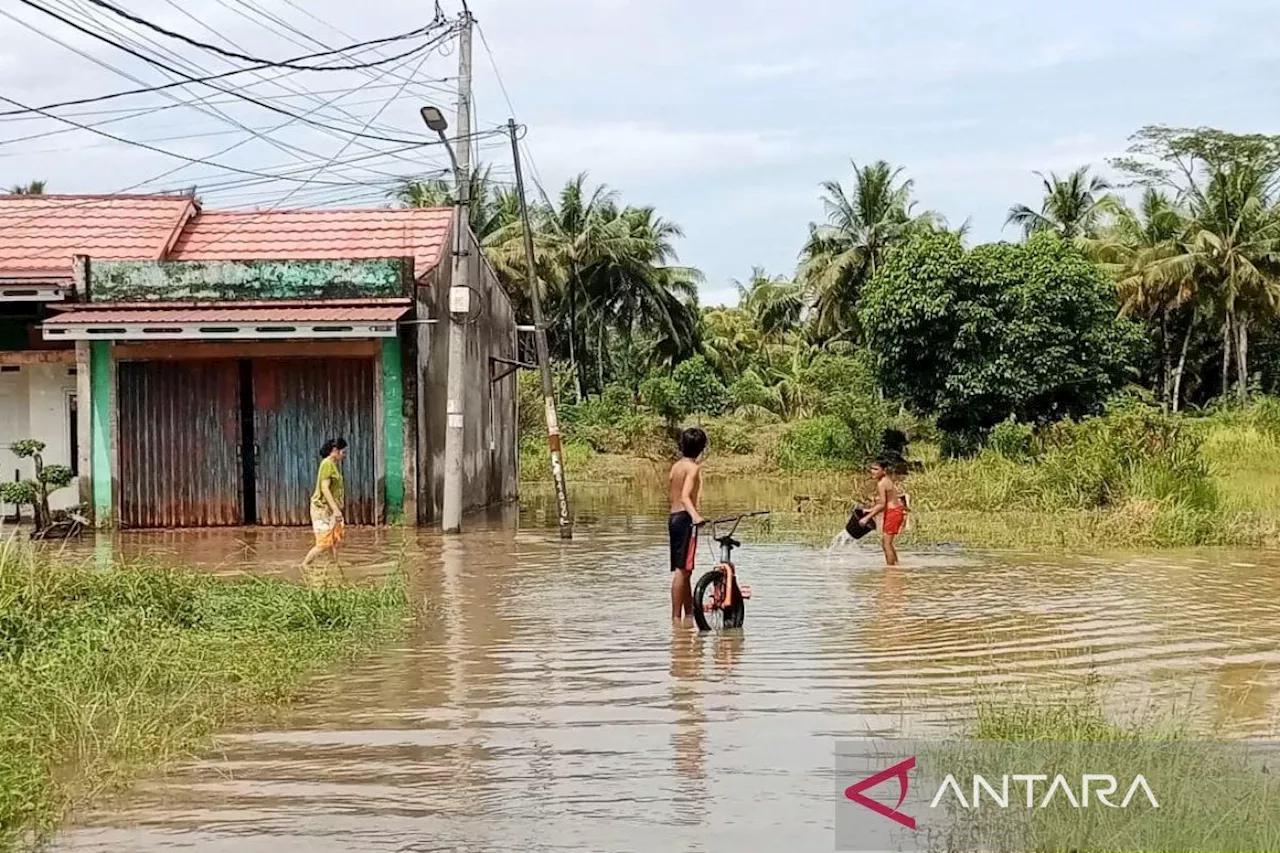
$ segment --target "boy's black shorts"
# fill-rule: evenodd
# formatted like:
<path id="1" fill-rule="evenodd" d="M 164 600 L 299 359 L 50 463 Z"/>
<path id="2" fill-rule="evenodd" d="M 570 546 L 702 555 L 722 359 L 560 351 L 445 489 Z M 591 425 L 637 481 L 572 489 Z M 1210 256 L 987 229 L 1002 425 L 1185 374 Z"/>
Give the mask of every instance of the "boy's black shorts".
<path id="1" fill-rule="evenodd" d="M 691 515 L 686 511 L 671 513 L 669 517 L 670 565 L 671 571 L 680 570 L 692 573 L 696 556 L 697 528 L 694 524 Z"/>

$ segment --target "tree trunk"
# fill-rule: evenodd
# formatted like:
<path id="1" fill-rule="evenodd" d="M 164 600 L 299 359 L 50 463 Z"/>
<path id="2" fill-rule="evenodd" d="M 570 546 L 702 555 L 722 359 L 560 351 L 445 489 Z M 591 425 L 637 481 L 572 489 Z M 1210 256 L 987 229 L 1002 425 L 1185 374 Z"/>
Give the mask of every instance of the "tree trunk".
<path id="1" fill-rule="evenodd" d="M 1248 354 L 1248 328 L 1247 315 L 1241 315 L 1236 319 L 1237 343 L 1236 349 L 1237 363 L 1237 396 L 1241 405 L 1247 404 L 1249 391 Z"/>
<path id="2" fill-rule="evenodd" d="M 598 392 L 602 394 L 605 387 L 605 363 L 604 359 L 605 349 L 605 323 L 602 315 L 598 322 L 598 347 L 596 356 L 598 368 Z"/>
<path id="3" fill-rule="evenodd" d="M 1170 411 L 1171 373 L 1171 355 L 1168 338 L 1169 334 L 1169 313 L 1167 307 L 1161 311 L 1161 363 L 1160 396 L 1162 406 L 1166 411 Z"/>
<path id="4" fill-rule="evenodd" d="M 1230 395 L 1230 368 L 1232 352 L 1232 315 L 1229 310 L 1224 317 L 1223 332 L 1223 354 L 1221 384 L 1221 397 L 1225 399 Z"/>
<path id="5" fill-rule="evenodd" d="M 576 300 L 577 270 L 575 265 L 572 269 L 568 285 L 569 307 L 569 355 L 570 365 L 573 372 L 575 385 L 575 402 L 581 402 L 583 398 L 583 388 L 584 384 L 582 369 L 578 359 L 577 320 Z"/>
<path id="6" fill-rule="evenodd" d="M 1182 346 L 1180 356 L 1173 376 L 1172 395 L 1172 412 L 1180 412 L 1180 403 L 1181 385 L 1188 353 L 1194 329 L 1194 316 L 1189 322 Z"/>
<path id="7" fill-rule="evenodd" d="M 51 513 L 48 501 L 48 489 L 43 476 L 43 470 L 44 466 L 41 454 L 35 453 L 33 459 L 35 475 L 36 497 L 33 509 L 33 517 L 36 533 L 44 533 L 51 525 Z"/>

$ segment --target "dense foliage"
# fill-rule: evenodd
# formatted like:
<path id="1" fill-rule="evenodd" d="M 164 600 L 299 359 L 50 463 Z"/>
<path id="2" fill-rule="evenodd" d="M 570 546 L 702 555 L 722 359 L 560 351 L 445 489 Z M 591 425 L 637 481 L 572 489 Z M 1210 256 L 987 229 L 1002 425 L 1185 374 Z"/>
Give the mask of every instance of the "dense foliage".
<path id="1" fill-rule="evenodd" d="M 875 355 L 884 389 L 922 415 L 936 415 L 939 428 L 948 434 L 978 438 L 1004 419 L 1043 423 L 1095 413 L 1126 380 L 1137 341 L 1135 324 L 1117 316 L 1114 287 L 1097 267 L 1047 230 L 1023 244 L 986 245 L 967 252 L 953 234 L 918 236 L 890 256 L 864 292 L 860 313 L 870 349 Z"/>
<path id="2" fill-rule="evenodd" d="M 599 449 L 655 448 L 683 421 L 733 425 L 782 466 L 853 464 L 878 450 L 884 428 L 899 427 L 916 436 L 936 425 L 950 448 L 973 452 L 983 441 L 1013 441 L 1021 430 L 1095 414 L 1127 383 L 1142 386 L 1165 411 L 1280 390 L 1280 335 L 1273 330 L 1280 306 L 1280 137 L 1232 134 L 1216 130 L 1149 127 L 1137 132 L 1110 180 L 1086 168 L 1044 178 L 1044 196 L 1037 204 L 1014 204 L 1008 218 L 1022 242 L 966 246 L 967 223 L 952 231 L 936 213 L 920 208 L 911 179 L 886 161 L 853 166 L 852 181 L 822 183 L 822 221 L 811 223 L 793 278 L 753 268 L 734 307 L 701 308 L 695 299 L 699 272 L 678 265 L 675 246 L 682 230 L 649 207 L 625 205 L 614 192 L 577 176 L 555 197 L 532 202 L 531 223 L 554 357 L 559 365 L 567 431 Z M 518 200 L 480 168 L 472 178 L 472 224 L 491 263 L 527 320 L 526 272 Z M 450 186 L 408 181 L 398 196 L 407 205 L 448 203 Z M 541 415 L 531 402 L 525 425 L 535 430 Z"/>

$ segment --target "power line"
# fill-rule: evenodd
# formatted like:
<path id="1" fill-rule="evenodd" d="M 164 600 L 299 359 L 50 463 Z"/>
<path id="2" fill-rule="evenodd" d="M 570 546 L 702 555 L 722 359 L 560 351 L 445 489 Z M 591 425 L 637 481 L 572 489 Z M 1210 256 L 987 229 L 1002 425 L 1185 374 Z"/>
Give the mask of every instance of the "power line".
<path id="1" fill-rule="evenodd" d="M 1 94 L 0 100 L 21 108 L 38 112 L 45 116 L 124 144 L 137 147 L 194 164 L 202 164 L 242 174 L 263 177 L 272 177 L 266 173 L 238 168 L 196 157 L 190 157 L 142 142 L 121 137 L 82 123 L 31 107 Z"/>
<path id="2" fill-rule="evenodd" d="M 354 137 L 344 144 L 339 150 L 312 172 L 307 179 L 284 196 L 267 211 L 273 211 L 280 208 L 303 189 L 314 181 L 357 141 Z M 371 125 L 403 92 L 409 81 L 411 76 L 393 93 L 387 98 L 383 104 L 365 124 L 365 128 Z M 252 220 L 246 220 L 244 223 L 220 236 L 213 244 L 229 238 L 244 228 Z M 416 73 L 426 61 L 426 57 L 422 58 L 414 72 Z"/>
<path id="3" fill-rule="evenodd" d="M 191 83 L 199 83 L 222 93 L 233 96 L 262 108 L 331 132 L 346 133 L 350 131 L 302 118 L 296 114 L 236 91 L 215 86 L 210 82 L 192 76 L 171 65 L 83 26 L 32 0 L 17 0 L 24 4 L 56 19 L 77 31 L 117 48 L 149 64 L 162 69 Z M 369 134 L 361 132 L 353 135 L 363 138 L 396 144 L 412 144 L 411 140 Z M 450 24 L 447 32 L 434 38 L 430 45 L 434 47 L 451 35 L 456 27 Z"/>
<path id="4" fill-rule="evenodd" d="M 497 64 L 495 55 L 488 42 L 483 27 L 477 22 L 476 26 L 491 67 L 512 117 L 517 118 L 517 112 Z M 545 204 L 551 206 L 551 200 L 542 183 L 539 171 L 528 144 L 520 139 L 521 149 L 525 158 L 529 163 L 531 176 Z"/>
<path id="5" fill-rule="evenodd" d="M 338 55 L 408 38 L 412 34 L 402 34 L 396 36 L 356 43 L 340 49 L 330 49 L 293 58 L 282 63 L 265 63 L 249 68 L 239 68 L 206 77 L 116 92 L 103 95 L 76 99 L 50 104 L 42 105 L 42 109 L 56 109 L 106 101 L 142 94 L 148 94 L 174 88 L 221 79 L 274 67 L 288 68 L 290 63 L 327 56 Z M 368 70 L 410 56 L 428 46 L 422 44 L 411 51 L 357 65 L 347 66 L 330 66 L 310 70 Z M 22 114 L 27 111 L 12 110 L 0 112 L 0 117 Z M 6 16 L 19 23 L 23 22 L 6 14 Z"/>
<path id="6" fill-rule="evenodd" d="M 311 66 L 298 64 L 290 60 L 280 61 L 272 61 L 233 51 L 229 51 L 212 44 L 201 41 L 168 29 L 118 7 L 104 0 L 85 0 L 91 4 L 106 10 L 133 23 L 140 25 L 166 36 L 219 55 L 252 63 L 261 67 L 284 68 L 303 71 L 334 71 L 357 70 L 352 66 Z M 431 25 L 412 31 L 402 38 L 428 34 L 443 24 L 443 19 L 438 17 Z M 423 48 L 419 47 L 401 56 L 409 56 Z M 396 57 L 383 62 L 394 61 Z"/>

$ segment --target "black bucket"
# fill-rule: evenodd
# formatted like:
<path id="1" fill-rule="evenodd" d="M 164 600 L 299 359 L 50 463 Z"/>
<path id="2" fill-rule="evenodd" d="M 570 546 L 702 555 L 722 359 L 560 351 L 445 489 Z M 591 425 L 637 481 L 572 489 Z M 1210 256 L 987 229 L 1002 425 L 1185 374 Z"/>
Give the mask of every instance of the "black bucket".
<path id="1" fill-rule="evenodd" d="M 854 508 L 845 528 L 846 533 L 852 538 L 856 540 L 863 538 L 869 532 L 875 528 L 874 520 L 869 526 L 863 524 L 862 520 L 867 516 L 868 512 L 865 508 L 859 506 Z"/>

